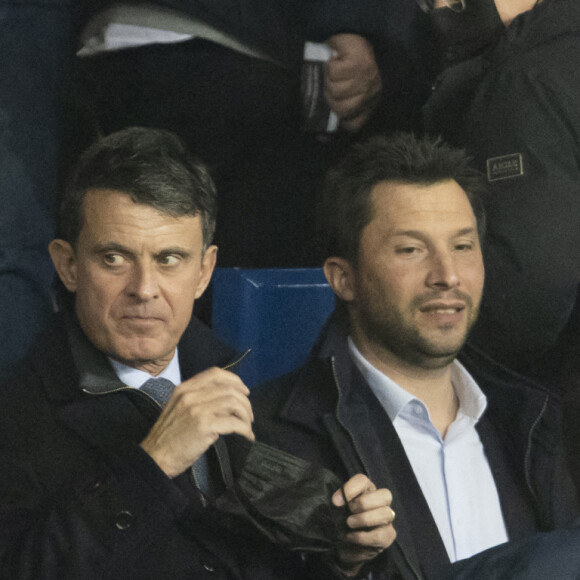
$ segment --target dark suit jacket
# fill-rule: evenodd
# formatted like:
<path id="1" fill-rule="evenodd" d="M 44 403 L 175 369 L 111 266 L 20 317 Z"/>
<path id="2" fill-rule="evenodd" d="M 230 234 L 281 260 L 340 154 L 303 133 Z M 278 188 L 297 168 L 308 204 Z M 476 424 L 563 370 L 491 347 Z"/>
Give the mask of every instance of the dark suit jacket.
<path id="1" fill-rule="evenodd" d="M 435 523 L 395 430 L 386 413 L 350 358 L 345 337 L 332 324 L 307 364 L 295 372 L 257 388 L 251 394 L 256 419 L 255 432 L 259 439 L 309 460 L 321 463 L 344 479 L 358 472 L 366 473 L 377 486 L 389 488 L 393 495 L 393 508 L 396 512 L 397 540 L 375 567 L 375 578 L 393 578 L 416 579 L 428 577 L 449 566 L 449 561 Z M 564 464 L 559 431 L 559 407 L 546 391 L 499 367 L 475 351 L 466 349 L 461 360 L 488 397 L 488 409 L 478 424 L 478 429 L 497 487 L 510 540 L 525 537 L 539 530 L 550 530 L 568 523 L 577 513 L 574 491 Z"/>
<path id="2" fill-rule="evenodd" d="M 205 578 L 235 579 L 302 578 L 302 574 L 294 565 L 294 559 L 269 545 L 252 530 L 219 524 L 211 508 L 204 508 L 186 474 L 171 481 L 139 446 L 159 413 L 159 407 L 142 392 L 122 386 L 104 356 L 88 343 L 76 325 L 67 326 L 60 317 L 32 352 L 21 370 L 0 387 L 0 579 L 134 579 Z M 211 366 L 225 366 L 235 353 L 217 340 L 201 323 L 193 321 L 179 345 L 180 365 L 184 379 Z M 227 450 L 222 449 L 219 463 L 211 460 L 214 467 L 227 460 Z"/>

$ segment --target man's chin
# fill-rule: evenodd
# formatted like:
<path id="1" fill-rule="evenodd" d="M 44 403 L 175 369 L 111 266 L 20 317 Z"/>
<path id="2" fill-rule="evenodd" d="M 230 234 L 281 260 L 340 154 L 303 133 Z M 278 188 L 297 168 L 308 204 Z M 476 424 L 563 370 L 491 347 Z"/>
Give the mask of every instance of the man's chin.
<path id="1" fill-rule="evenodd" d="M 418 357 L 417 362 L 422 368 L 429 369 L 438 369 L 447 367 L 455 360 L 459 351 L 452 351 L 454 352 L 438 353 L 422 353 L 422 356 Z"/>
<path id="2" fill-rule="evenodd" d="M 427 345 L 427 347 L 421 350 L 423 357 L 432 361 L 431 364 L 433 368 L 440 368 L 448 365 L 456 359 L 464 344 L 465 339 L 451 344 L 441 345 Z"/>
<path id="3" fill-rule="evenodd" d="M 139 344 L 131 344 L 119 346 L 109 353 L 110 357 L 124 364 L 135 368 L 148 367 L 152 365 L 157 366 L 166 366 L 170 361 L 173 355 L 174 349 L 169 352 L 156 341 L 151 341 L 153 344 L 146 344 L 150 341 L 139 340 Z"/>

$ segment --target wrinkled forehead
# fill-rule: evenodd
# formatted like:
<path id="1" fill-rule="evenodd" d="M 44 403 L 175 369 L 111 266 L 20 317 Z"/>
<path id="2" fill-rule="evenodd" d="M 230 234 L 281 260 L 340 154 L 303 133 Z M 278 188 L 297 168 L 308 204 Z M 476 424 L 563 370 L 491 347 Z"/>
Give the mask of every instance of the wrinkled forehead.
<path id="1" fill-rule="evenodd" d="M 142 244 L 175 244 L 181 242 L 190 246 L 202 245 L 202 228 L 200 215 L 173 216 L 151 205 L 135 202 L 128 194 L 114 190 L 90 190 L 85 197 L 83 212 L 84 219 L 78 240 L 89 244 L 114 242 L 127 246 Z"/>

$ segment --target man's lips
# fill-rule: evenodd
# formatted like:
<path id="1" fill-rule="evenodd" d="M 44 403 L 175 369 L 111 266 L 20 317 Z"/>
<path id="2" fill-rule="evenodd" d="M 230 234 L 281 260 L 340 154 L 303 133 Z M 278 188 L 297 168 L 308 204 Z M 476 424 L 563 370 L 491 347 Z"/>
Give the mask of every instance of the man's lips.
<path id="1" fill-rule="evenodd" d="M 460 312 L 465 309 L 466 305 L 464 302 L 458 301 L 432 301 L 421 305 L 419 309 L 421 312 L 430 313 L 453 314 Z"/>
<path id="2" fill-rule="evenodd" d="M 454 326 L 459 323 L 464 319 L 464 312 L 466 308 L 466 304 L 462 301 L 454 300 L 449 301 L 443 300 L 433 300 L 421 305 L 419 309 L 420 313 L 425 316 L 434 321 L 439 325 L 450 325 Z"/>
<path id="3" fill-rule="evenodd" d="M 137 324 L 143 324 L 159 322 L 164 321 L 160 316 L 144 315 L 123 315 L 122 320 Z"/>

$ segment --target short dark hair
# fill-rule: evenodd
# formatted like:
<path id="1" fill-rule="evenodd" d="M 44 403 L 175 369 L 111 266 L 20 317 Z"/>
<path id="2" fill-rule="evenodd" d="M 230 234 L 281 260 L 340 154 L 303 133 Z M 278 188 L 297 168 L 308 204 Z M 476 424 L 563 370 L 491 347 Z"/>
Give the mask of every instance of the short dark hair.
<path id="1" fill-rule="evenodd" d="M 402 133 L 391 137 L 377 136 L 355 146 L 341 163 L 328 173 L 323 193 L 321 217 L 323 221 L 326 257 L 337 256 L 347 259 L 353 264 L 357 263 L 361 235 L 364 228 L 373 218 L 373 208 L 371 202 L 371 190 L 380 182 L 393 182 L 422 185 L 430 185 L 446 180 L 455 180 L 466 193 L 476 218 L 479 236 L 482 241 L 485 230 L 485 215 L 482 198 L 484 184 L 481 175 L 470 167 L 470 160 L 463 150 L 454 149 L 439 139 L 420 138 L 408 133 Z"/>
<path id="2" fill-rule="evenodd" d="M 65 187 L 60 207 L 57 235 L 75 246 L 83 226 L 84 215 L 83 206 L 86 193 L 92 189 L 104 189 L 115 190 L 128 194 L 134 202 L 149 205 L 164 213 L 176 217 L 188 215 L 201 217 L 203 245 L 204 250 L 210 245 L 214 234 L 217 210 L 217 199 L 215 186 L 205 165 L 191 154 L 178 136 L 166 130 L 136 127 L 130 127 L 101 138 L 86 150 L 80 157 Z"/>

